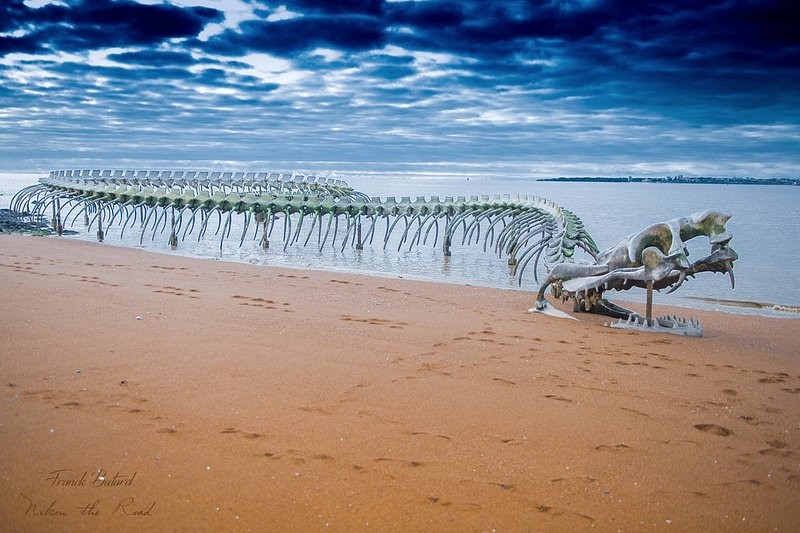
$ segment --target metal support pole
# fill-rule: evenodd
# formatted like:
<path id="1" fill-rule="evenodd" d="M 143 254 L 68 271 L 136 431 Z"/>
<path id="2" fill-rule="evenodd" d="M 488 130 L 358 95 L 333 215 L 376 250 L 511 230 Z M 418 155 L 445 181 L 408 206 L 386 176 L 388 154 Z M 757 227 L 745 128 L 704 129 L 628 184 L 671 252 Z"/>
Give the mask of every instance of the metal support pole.
<path id="1" fill-rule="evenodd" d="M 652 280 L 648 280 L 646 284 L 647 293 L 646 308 L 646 319 L 648 327 L 653 327 L 652 313 L 653 291 L 653 287 L 654 283 Z"/>
<path id="2" fill-rule="evenodd" d="M 102 223 L 102 208 L 101 208 L 99 213 L 98 214 L 98 225 L 97 238 L 99 242 L 103 242 L 104 238 L 104 233 Z"/>
<path id="3" fill-rule="evenodd" d="M 268 231 L 269 217 L 264 217 L 263 224 L 263 230 L 261 242 L 262 249 L 266 251 L 269 249 Z"/>
<path id="4" fill-rule="evenodd" d="M 174 250 L 177 248 L 178 242 L 176 231 L 175 208 L 174 210 L 174 206 L 171 210 L 171 233 L 169 239 L 169 244 L 170 248 Z"/>
<path id="5" fill-rule="evenodd" d="M 56 197 L 53 207 L 53 219 L 52 224 L 55 231 L 57 235 L 62 236 L 63 234 L 63 225 L 60 216 L 60 200 Z"/>
<path id="6" fill-rule="evenodd" d="M 451 252 L 450 248 L 451 244 L 450 231 L 450 216 L 446 214 L 446 221 L 444 234 L 443 241 L 443 253 L 445 257 L 451 257 Z"/>

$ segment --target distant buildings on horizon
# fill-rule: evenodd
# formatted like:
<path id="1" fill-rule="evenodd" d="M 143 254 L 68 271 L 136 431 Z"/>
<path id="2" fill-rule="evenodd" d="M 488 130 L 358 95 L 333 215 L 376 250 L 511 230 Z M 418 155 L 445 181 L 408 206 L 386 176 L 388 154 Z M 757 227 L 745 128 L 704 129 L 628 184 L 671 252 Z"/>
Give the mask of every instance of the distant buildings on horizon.
<path id="1" fill-rule="evenodd" d="M 631 176 L 623 177 L 569 177 L 545 178 L 538 181 L 583 182 L 630 182 L 659 183 L 682 183 L 705 184 L 732 184 L 755 185 L 789 185 L 800 186 L 800 178 L 774 178 L 730 177 L 686 176 L 680 174 L 675 176 L 657 177 L 635 177 Z"/>

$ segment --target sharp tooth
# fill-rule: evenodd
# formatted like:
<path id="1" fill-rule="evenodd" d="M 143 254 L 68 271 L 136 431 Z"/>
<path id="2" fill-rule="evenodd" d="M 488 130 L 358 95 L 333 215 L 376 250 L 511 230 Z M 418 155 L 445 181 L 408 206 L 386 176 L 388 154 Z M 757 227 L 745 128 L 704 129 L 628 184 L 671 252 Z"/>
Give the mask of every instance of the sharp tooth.
<path id="1" fill-rule="evenodd" d="M 731 266 L 729 262 L 728 264 L 726 264 L 727 269 L 727 273 L 729 274 L 731 285 L 732 290 L 735 289 L 735 279 L 733 270 L 732 265 Z"/>
<path id="2" fill-rule="evenodd" d="M 686 275 L 686 271 L 684 270 L 680 270 L 679 277 L 679 278 L 675 285 L 674 285 L 668 290 L 667 294 L 669 294 L 673 292 L 679 288 L 683 283 L 685 281 Z"/>

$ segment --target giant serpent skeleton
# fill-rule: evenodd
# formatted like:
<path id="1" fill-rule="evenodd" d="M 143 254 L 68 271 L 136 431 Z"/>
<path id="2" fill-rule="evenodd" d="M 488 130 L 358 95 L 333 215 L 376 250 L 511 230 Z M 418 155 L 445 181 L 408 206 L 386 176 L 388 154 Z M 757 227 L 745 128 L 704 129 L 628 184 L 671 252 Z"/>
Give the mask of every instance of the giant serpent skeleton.
<path id="1" fill-rule="evenodd" d="M 525 195 L 415 198 L 370 197 L 349 187 L 345 181 L 292 174 L 249 172 L 95 170 L 57 170 L 16 194 L 10 208 L 39 218 L 51 215 L 52 226 L 59 235 L 83 215 L 84 226 L 96 228 L 98 240 L 103 241 L 106 229 L 121 224 L 120 238 L 128 228 L 139 227 L 141 243 L 147 234 L 155 235 L 169 227 L 169 244 L 173 247 L 195 231 L 199 242 L 215 220 L 215 235 L 220 235 L 220 250 L 232 231 L 234 214 L 243 218 L 239 246 L 243 244 L 252 226 L 252 238 L 267 250 L 276 224 L 281 223 L 284 249 L 298 242 L 308 246 L 316 229 L 316 244 L 321 251 L 328 241 L 336 248 L 342 219 L 346 225 L 339 246 L 342 252 L 349 245 L 357 249 L 372 244 L 380 222 L 384 222 L 383 245 L 385 249 L 394 233 L 398 249 L 427 244 L 432 231 L 434 247 L 441 237 L 443 254 L 448 257 L 459 233 L 462 245 L 481 244 L 501 256 L 505 253 L 520 282 L 529 263 L 537 280 L 540 263 L 549 274 L 540 289 L 535 310 L 557 314 L 545 301 L 543 291 L 551 285 L 556 296 L 575 299 L 575 310 L 597 311 L 624 319 L 622 327 L 665 330 L 686 335 L 702 334 L 698 323 L 650 318 L 653 287 L 678 287 L 686 277 L 701 271 L 731 272 L 735 252 L 727 246 L 730 236 L 723 227 L 729 215 L 719 214 L 712 230 L 706 220 L 695 223 L 703 228 L 687 232 L 670 222 L 648 228 L 633 247 L 628 240 L 601 254 L 578 216 L 549 200 Z M 627 290 L 635 285 L 648 288 L 648 315 L 646 319 L 601 298 L 605 289 Z M 713 255 L 689 266 L 683 241 L 701 234 L 708 235 L 714 247 Z M 572 260 L 577 247 L 596 259 L 593 265 L 578 265 Z M 613 251 L 624 246 L 626 255 Z"/>

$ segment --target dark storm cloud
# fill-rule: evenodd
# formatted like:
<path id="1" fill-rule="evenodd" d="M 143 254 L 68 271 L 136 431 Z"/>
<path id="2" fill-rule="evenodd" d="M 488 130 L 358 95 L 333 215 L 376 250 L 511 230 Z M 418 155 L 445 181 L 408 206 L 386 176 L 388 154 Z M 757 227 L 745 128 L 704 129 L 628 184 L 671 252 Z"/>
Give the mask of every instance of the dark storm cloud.
<path id="1" fill-rule="evenodd" d="M 639 67 L 669 70 L 675 69 L 716 71 L 727 68 L 764 68 L 782 65 L 795 68 L 800 38 L 800 5 L 795 2 L 738 2 L 722 1 L 700 2 L 647 2 L 623 0 L 609 0 L 602 2 L 588 2 L 585 8 L 578 2 L 506 2 L 500 3 L 468 2 L 403 2 L 387 4 L 386 13 L 387 24 L 407 25 L 412 32 L 393 34 L 392 41 L 417 48 L 470 55 L 487 60 L 529 53 L 543 53 L 593 66 L 598 59 L 617 68 L 635 69 Z"/>
<path id="2" fill-rule="evenodd" d="M 156 67 L 161 67 L 169 65 L 183 65 L 188 66 L 196 62 L 189 53 L 185 52 L 156 51 L 152 50 L 145 50 L 136 52 L 128 52 L 108 55 L 108 59 L 121 63 L 142 65 L 146 65 Z"/>
<path id="3" fill-rule="evenodd" d="M 384 4 L 383 0 L 287 0 L 279 3 L 286 6 L 291 11 L 296 11 L 306 13 L 313 13 L 338 14 L 350 15 L 355 14 L 376 16 L 382 13 Z"/>
<path id="4" fill-rule="evenodd" d="M 0 45 L 0 52 L 65 51 L 71 52 L 117 46 L 144 45 L 157 44 L 171 38 L 192 37 L 200 33 L 207 23 L 223 21 L 224 14 L 218 10 L 202 7 L 181 8 L 170 4 L 145 5 L 129 0 L 85 0 L 71 3 L 67 6 L 51 4 L 38 8 L 27 7 L 21 0 L 6 0 L 0 10 L 0 31 L 10 33 L 16 31 L 28 32 L 25 36 L 5 40 Z"/>
<path id="5" fill-rule="evenodd" d="M 459 2 L 406 2 L 402 3 L 392 3 L 387 6 L 386 14 L 389 22 L 419 28 L 429 28 L 437 30 L 461 25 L 464 20 L 464 4 Z"/>
<path id="6" fill-rule="evenodd" d="M 360 147 L 375 157 L 394 151 L 443 157 L 520 154 L 597 155 L 680 159 L 701 146 L 734 158 L 745 141 L 754 147 L 751 154 L 789 152 L 800 136 L 800 64 L 800 3 L 789 1 L 722 0 L 650 2 L 638 0 L 435 0 L 390 2 L 378 0 L 219 0 L 216 9 L 195 6 L 188 0 L 142 5 L 133 0 L 82 0 L 29 7 L 21 0 L 0 0 L 0 112 L 0 125 L 10 132 L 16 119 L 31 138 L 4 137 L 0 126 L 0 141 L 32 145 L 54 133 L 46 125 L 54 113 L 77 117 L 92 129 L 91 143 L 119 142 L 162 150 L 178 142 L 182 153 L 230 144 L 241 155 L 268 145 L 274 152 L 307 145 L 310 153 L 337 154 L 337 147 Z M 61 146 L 80 138 L 81 133 L 62 130 L 52 142 Z"/>
<path id="7" fill-rule="evenodd" d="M 209 51 L 230 55 L 241 55 L 250 51 L 267 52 L 278 55 L 291 56 L 298 52 L 320 47 L 334 48 L 351 52 L 378 48 L 384 43 L 384 33 L 374 19 L 360 16 L 310 16 L 274 22 L 258 21 L 244 21 L 237 31 L 227 30 L 222 34 L 211 39 L 208 46 Z"/>

